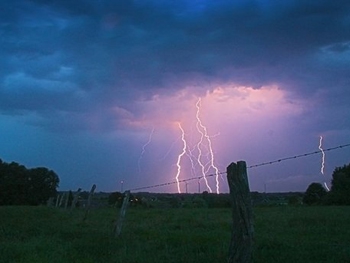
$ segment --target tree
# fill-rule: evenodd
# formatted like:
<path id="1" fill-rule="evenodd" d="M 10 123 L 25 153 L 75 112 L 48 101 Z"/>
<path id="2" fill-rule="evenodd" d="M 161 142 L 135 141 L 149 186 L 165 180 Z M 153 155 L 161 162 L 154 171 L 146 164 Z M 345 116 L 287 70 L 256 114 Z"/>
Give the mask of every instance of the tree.
<path id="1" fill-rule="evenodd" d="M 0 178 L 0 205 L 16 205 L 27 204 L 26 196 L 28 196 L 26 187 L 27 183 L 27 169 L 22 165 L 17 164 L 19 163 L 12 162 L 9 164 L 1 161 Z"/>
<path id="2" fill-rule="evenodd" d="M 4 162 L 0 161 L 0 205 L 34 205 L 45 204 L 48 199 L 55 196 L 57 192 L 56 188 L 58 187 L 59 179 L 57 175 L 54 172 L 43 167 L 31 169 L 24 168 L 24 166 L 14 162 L 8 164 Z"/>
<path id="3" fill-rule="evenodd" d="M 28 170 L 28 181 L 27 185 L 28 189 L 28 197 L 30 197 L 30 204 L 33 205 L 44 204 L 51 197 L 56 196 L 57 192 L 56 188 L 58 187 L 59 179 L 57 175 L 53 171 L 43 167 L 39 167 L 41 168 L 36 168 Z"/>
<path id="4" fill-rule="evenodd" d="M 308 205 L 315 205 L 322 204 L 325 197 L 326 197 L 327 193 L 323 186 L 319 183 L 311 183 L 307 189 L 304 195 L 303 199 L 303 203 L 307 204 Z"/>
<path id="5" fill-rule="evenodd" d="M 346 165 L 342 166 L 344 167 L 336 167 L 332 175 L 332 185 L 330 195 L 330 201 L 332 204 L 343 205 L 350 205 L 350 164 Z"/>

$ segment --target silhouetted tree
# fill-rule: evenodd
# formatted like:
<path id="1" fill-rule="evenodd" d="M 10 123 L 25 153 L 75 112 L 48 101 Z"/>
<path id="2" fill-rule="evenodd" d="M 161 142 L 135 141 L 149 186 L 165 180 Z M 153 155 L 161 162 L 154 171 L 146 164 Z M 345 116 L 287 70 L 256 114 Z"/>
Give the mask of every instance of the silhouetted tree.
<path id="1" fill-rule="evenodd" d="M 319 183 L 311 183 L 307 189 L 304 195 L 303 199 L 303 203 L 304 203 L 308 205 L 313 205 L 322 204 L 324 199 L 327 194 L 327 193 L 324 187 Z"/>
<path id="2" fill-rule="evenodd" d="M 28 177 L 29 183 L 28 181 L 29 193 L 28 193 L 32 198 L 32 205 L 43 204 L 51 197 L 54 197 L 57 193 L 56 187 L 58 187 L 59 179 L 57 175 L 53 171 L 43 167 L 36 168 L 28 170 Z"/>
<path id="3" fill-rule="evenodd" d="M 48 199 L 55 196 L 57 192 L 56 189 L 58 187 L 59 179 L 57 175 L 52 171 L 42 167 L 27 170 L 24 166 L 14 162 L 9 164 L 2 161 L 0 161 L 0 205 L 32 205 L 45 204 Z"/>
<path id="4" fill-rule="evenodd" d="M 14 205 L 27 204 L 28 190 L 26 187 L 28 184 L 27 171 L 24 166 L 14 162 L 8 164 L 4 162 L 1 162 L 0 177 L 0 205 Z"/>
<path id="5" fill-rule="evenodd" d="M 330 203 L 340 205 L 350 205 L 350 164 L 346 165 L 342 166 L 344 167 L 336 167 L 332 175 L 333 179 L 332 180 L 332 185 L 329 199 Z"/>

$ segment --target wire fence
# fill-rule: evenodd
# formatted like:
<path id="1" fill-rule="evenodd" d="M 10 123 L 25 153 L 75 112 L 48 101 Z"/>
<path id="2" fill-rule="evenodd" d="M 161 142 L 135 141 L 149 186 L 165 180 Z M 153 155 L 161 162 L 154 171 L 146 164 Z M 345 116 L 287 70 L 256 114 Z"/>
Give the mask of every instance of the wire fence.
<path id="1" fill-rule="evenodd" d="M 321 150 L 319 150 L 307 153 L 286 157 L 278 159 L 272 161 L 264 162 L 257 164 L 251 165 L 247 167 L 248 169 L 279 163 L 290 160 L 294 160 L 300 158 L 302 158 L 321 153 L 345 148 L 350 146 L 350 143 L 346 144 L 345 144 Z M 203 175 L 199 176 L 198 176 L 180 180 L 178 181 L 174 181 L 157 184 L 129 189 L 131 191 L 135 191 L 144 190 L 161 187 L 167 186 L 180 183 L 185 183 L 190 181 L 203 179 Z M 214 173 L 206 175 L 204 176 L 207 178 L 219 175 L 225 174 L 228 172 L 224 171 L 221 171 L 223 172 Z"/>

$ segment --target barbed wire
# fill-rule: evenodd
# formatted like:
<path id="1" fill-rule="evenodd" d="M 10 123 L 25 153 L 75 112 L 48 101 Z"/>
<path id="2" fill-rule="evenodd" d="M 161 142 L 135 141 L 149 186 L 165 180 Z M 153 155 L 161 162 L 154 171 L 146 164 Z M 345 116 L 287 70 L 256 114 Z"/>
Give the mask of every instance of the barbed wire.
<path id="1" fill-rule="evenodd" d="M 320 153 L 322 153 L 322 150 L 317 150 L 317 151 L 301 154 L 289 157 L 287 157 L 279 159 L 273 161 L 265 162 L 258 164 L 249 166 L 246 168 L 253 168 L 268 165 L 285 161 L 293 159 L 295 159 L 312 155 Z M 324 149 L 323 148 L 323 152 L 331 151 L 337 149 L 345 148 L 350 146 L 350 142 L 349 144 L 346 144 L 330 148 Z"/>
<path id="2" fill-rule="evenodd" d="M 317 151 L 301 154 L 296 155 L 288 157 L 281 158 L 276 160 L 265 162 L 248 166 L 247 169 L 270 165 L 277 163 L 280 163 L 289 160 L 301 158 L 316 154 L 322 153 L 322 150 L 317 150 Z M 133 191 L 145 190 L 147 189 L 156 188 L 171 185 L 179 183 L 185 183 L 189 181 L 198 180 L 205 178 L 202 174 L 201 176 L 194 177 L 180 180 L 179 181 L 175 181 L 157 184 L 155 185 L 146 186 L 130 189 L 128 190 Z M 350 142 L 349 144 L 345 144 L 334 147 L 323 149 L 323 152 L 326 152 L 334 150 L 339 149 L 345 148 L 350 146 Z M 206 178 L 224 174 L 228 173 L 225 171 L 226 172 L 221 172 L 205 175 Z"/>
<path id="3" fill-rule="evenodd" d="M 153 188 L 159 187 L 166 186 L 179 183 L 184 183 L 190 181 L 203 179 L 203 176 L 198 176 L 196 177 L 195 177 L 184 179 L 177 181 L 175 181 L 164 183 L 159 184 L 155 185 L 147 186 L 131 189 L 130 190 L 130 191 L 141 190 Z M 206 175 L 205 177 L 211 177 L 217 175 L 226 174 L 226 170 L 225 172 L 221 172 L 213 174 Z"/>

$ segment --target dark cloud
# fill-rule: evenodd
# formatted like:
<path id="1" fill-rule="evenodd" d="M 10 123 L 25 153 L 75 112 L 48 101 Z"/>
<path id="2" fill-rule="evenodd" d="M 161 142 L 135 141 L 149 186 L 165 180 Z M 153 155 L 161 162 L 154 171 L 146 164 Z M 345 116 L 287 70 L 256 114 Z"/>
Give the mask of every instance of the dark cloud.
<path id="1" fill-rule="evenodd" d="M 350 81 L 348 72 L 349 62 L 350 3 L 346 1 L 321 1 L 306 3 L 299 1 L 276 2 L 272 1 L 196 1 L 192 3 L 180 1 L 166 3 L 155 1 L 26 1 L 8 1 L 0 13 L 1 54 L 0 63 L 1 71 L 0 76 L 1 110 L 20 109 L 37 111 L 50 109 L 70 111 L 80 109 L 84 112 L 89 103 L 91 109 L 102 108 L 109 109 L 114 104 L 131 111 L 133 101 L 140 98 L 146 99 L 157 93 L 165 92 L 170 93 L 183 88 L 182 84 L 197 82 L 232 82 L 243 85 L 250 85 L 258 88 L 263 85 L 277 83 L 283 88 L 294 90 L 301 96 L 311 96 L 321 89 L 334 89 L 334 99 L 348 87 Z M 346 53 L 345 62 L 334 61 Z"/>

